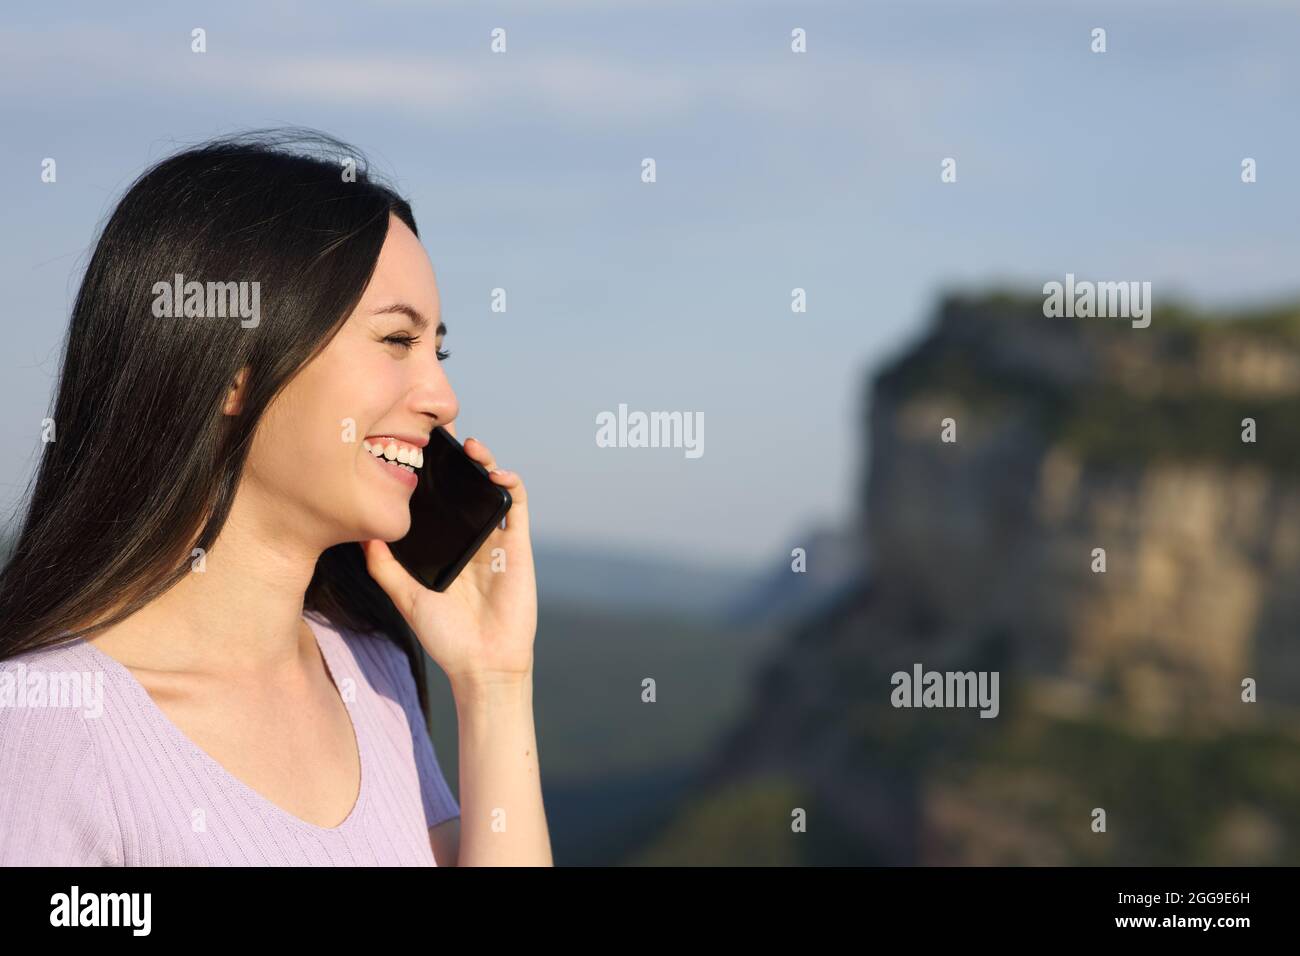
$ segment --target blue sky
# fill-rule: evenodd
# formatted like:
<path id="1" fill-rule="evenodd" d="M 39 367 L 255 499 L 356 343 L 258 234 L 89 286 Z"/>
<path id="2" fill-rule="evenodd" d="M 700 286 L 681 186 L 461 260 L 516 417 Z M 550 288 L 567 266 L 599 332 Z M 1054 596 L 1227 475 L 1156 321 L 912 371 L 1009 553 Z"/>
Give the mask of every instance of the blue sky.
<path id="1" fill-rule="evenodd" d="M 1186 294 L 1208 304 L 1239 304 L 1300 294 L 1297 186 L 1300 7 L 1290 2 L 998 2 L 919 0 L 892 2 L 395 2 L 8 5 L 0 34 L 0 210 L 0 271 L 8 297 L 0 362 L 0 501 L 9 513 L 34 467 L 68 313 L 97 226 L 135 175 L 170 151 L 219 133 L 276 124 L 312 125 L 355 143 L 410 196 L 438 277 L 452 356 L 446 366 L 462 402 L 457 434 L 479 436 L 528 481 L 537 542 L 598 545 L 731 566 L 769 566 L 813 525 L 852 521 L 862 461 L 862 378 L 918 335 L 941 289 L 1013 282 L 1032 289 L 1064 276 L 1152 281 L 1156 299 Z M 705 455 L 689 460 L 680 449 L 597 448 L 596 414 L 628 408 L 704 413 Z M 1243 156 L 1258 160 L 1259 183 L 1238 181 Z M 808 54 L 789 52 L 791 28 L 808 31 Z M 959 181 L 940 184 L 939 162 L 955 156 Z M 506 287 L 510 312 L 491 313 L 489 293 Z M 1089 52 L 1091 28 L 1107 29 L 1108 52 Z M 40 183 L 42 158 L 58 160 L 58 183 Z M 792 288 L 807 289 L 809 312 L 790 313 Z M 207 30 L 208 53 L 189 52 L 193 27 Z M 494 27 L 507 30 L 507 54 L 488 51 Z M 654 156 L 659 182 L 641 183 L 640 163 Z"/>

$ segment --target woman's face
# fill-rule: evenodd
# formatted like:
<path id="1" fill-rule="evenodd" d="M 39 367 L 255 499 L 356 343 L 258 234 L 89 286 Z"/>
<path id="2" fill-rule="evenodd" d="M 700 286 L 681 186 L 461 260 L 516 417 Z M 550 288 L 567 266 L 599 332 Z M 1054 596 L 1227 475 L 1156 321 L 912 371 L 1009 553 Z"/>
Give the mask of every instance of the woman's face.
<path id="1" fill-rule="evenodd" d="M 436 354 L 443 346 L 439 297 L 433 267 L 418 238 L 396 216 L 392 216 L 372 279 L 355 310 L 331 342 L 276 398 L 257 428 L 239 496 L 248 496 L 262 527 L 292 540 L 305 537 L 312 548 L 374 538 L 392 542 L 406 535 L 410 524 L 409 501 L 416 477 L 396 465 L 383 463 L 365 448 L 366 444 L 410 450 L 425 445 L 434 426 L 441 425 L 454 434 L 451 422 L 459 412 L 456 396 Z"/>

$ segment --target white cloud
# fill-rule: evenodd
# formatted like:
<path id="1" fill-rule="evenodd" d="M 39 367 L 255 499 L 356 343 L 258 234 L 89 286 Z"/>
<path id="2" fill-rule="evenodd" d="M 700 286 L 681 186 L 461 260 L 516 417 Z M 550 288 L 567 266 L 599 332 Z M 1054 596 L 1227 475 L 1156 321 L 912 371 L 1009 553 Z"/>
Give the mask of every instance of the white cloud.
<path id="1" fill-rule="evenodd" d="M 809 57 L 805 62 L 719 62 L 704 55 L 688 62 L 635 60 L 616 56 L 535 54 L 531 52 L 489 53 L 438 57 L 401 52 L 256 50 L 210 41 L 209 53 L 190 54 L 186 35 L 165 46 L 141 34 L 82 27 L 36 34 L 11 31 L 0 37 L 0 81 L 10 90 L 35 89 L 74 101 L 82 95 L 116 92 L 145 100 L 158 92 L 253 98 L 264 112 L 282 106 L 352 106 L 435 119 L 476 118 L 493 111 L 542 115 L 562 122 L 640 125 L 685 114 L 692 109 L 734 109 L 771 117 L 806 118 L 809 103 L 853 102 L 853 123 L 901 121 L 918 102 L 923 91 L 936 89 L 925 70 L 900 64 Z"/>

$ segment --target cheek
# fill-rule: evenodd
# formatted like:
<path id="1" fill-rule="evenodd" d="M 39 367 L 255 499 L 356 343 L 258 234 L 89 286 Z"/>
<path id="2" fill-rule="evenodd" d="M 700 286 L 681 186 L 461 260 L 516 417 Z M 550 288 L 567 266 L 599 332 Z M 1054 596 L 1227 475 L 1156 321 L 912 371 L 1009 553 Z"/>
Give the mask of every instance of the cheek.
<path id="1" fill-rule="evenodd" d="M 332 476 L 339 475 L 358 446 L 352 442 L 351 432 L 356 432 L 356 442 L 360 441 L 363 424 L 349 425 L 347 419 L 355 417 L 345 396 L 326 387 L 329 377 L 319 374 L 325 370 L 314 368 L 311 375 L 304 374 L 282 393 L 264 417 L 254 444 L 253 462 L 260 477 L 279 488 L 300 494 L 328 484 Z"/>
<path id="2" fill-rule="evenodd" d="M 272 414 L 268 414 L 267 440 L 263 447 L 267 481 L 291 489 L 298 497 L 329 498 L 350 493 L 350 487 L 365 470 L 363 439 L 401 400 L 401 382 L 380 350 L 371 351 L 341 335 L 282 393 Z"/>
<path id="3" fill-rule="evenodd" d="M 361 448 L 361 443 L 377 416 L 382 413 L 383 379 L 360 362 L 348 361 L 345 353 L 327 354 L 322 356 L 311 370 L 310 379 L 294 397 L 293 404 L 302 427 L 293 442 L 313 464 L 323 465 L 344 460 Z"/>
<path id="4" fill-rule="evenodd" d="M 341 434 L 345 420 L 355 422 L 356 438 L 358 444 L 379 420 L 388 415 L 401 398 L 401 379 L 381 353 L 372 354 L 364 350 L 355 350 L 334 355 L 318 371 L 311 388 L 314 415 L 325 418 L 334 425 L 336 437 Z"/>

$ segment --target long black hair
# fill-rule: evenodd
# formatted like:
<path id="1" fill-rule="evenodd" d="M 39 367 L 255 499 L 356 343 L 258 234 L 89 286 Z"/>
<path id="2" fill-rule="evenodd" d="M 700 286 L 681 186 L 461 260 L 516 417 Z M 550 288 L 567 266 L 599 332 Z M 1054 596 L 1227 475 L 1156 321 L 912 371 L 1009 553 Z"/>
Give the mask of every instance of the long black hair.
<path id="1" fill-rule="evenodd" d="M 227 519 L 258 421 L 279 391 L 325 346 L 354 310 L 375 268 L 392 213 L 418 234 L 410 204 L 372 174 L 358 149 L 315 130 L 278 129 L 224 136 L 174 154 L 151 167 L 131 185 L 101 230 L 77 295 L 64 345 L 53 415 L 54 439 L 45 443 L 18 537 L 0 577 L 0 658 L 89 636 L 130 616 L 189 574 L 194 548 L 209 550 Z M 381 633 L 405 650 L 428 721 L 423 649 L 389 597 L 369 575 L 357 541 L 324 550 L 304 598 L 304 609 L 354 631 Z M 238 279 L 259 283 L 259 321 L 174 322 L 155 317 L 153 283 L 178 275 L 204 284 Z M 247 369 L 244 405 L 239 415 L 224 415 L 223 404 L 240 369 Z"/>

